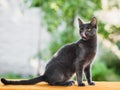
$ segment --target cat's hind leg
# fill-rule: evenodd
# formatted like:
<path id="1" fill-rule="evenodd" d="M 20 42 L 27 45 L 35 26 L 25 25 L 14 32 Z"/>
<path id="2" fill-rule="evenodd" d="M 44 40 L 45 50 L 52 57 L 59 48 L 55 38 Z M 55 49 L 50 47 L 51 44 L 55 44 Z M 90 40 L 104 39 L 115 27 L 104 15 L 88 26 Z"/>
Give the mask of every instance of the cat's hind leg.
<path id="1" fill-rule="evenodd" d="M 50 85 L 57 86 L 71 86 L 75 84 L 75 82 L 73 81 L 69 81 L 65 82 L 57 82 L 53 84 Z"/>

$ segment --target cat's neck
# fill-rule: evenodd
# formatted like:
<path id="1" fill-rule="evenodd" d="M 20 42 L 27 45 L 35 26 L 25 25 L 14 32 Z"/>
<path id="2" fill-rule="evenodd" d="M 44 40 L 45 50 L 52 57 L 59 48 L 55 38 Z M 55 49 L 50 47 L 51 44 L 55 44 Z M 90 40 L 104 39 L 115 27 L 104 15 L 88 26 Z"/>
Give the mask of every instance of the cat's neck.
<path id="1" fill-rule="evenodd" d="M 97 46 L 97 35 L 92 38 L 88 40 L 82 40 L 82 39 L 77 42 L 78 44 L 82 44 L 81 43 L 88 47 L 92 48 L 96 48 Z"/>

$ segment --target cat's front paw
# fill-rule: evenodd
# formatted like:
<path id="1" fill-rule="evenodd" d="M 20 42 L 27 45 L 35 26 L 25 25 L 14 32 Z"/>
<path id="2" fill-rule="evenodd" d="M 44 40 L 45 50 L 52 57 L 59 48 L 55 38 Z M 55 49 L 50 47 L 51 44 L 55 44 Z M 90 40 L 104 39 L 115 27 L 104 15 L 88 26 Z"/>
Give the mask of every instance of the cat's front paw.
<path id="1" fill-rule="evenodd" d="M 95 83 L 94 82 L 90 82 L 89 85 L 95 85 Z"/>
<path id="2" fill-rule="evenodd" d="M 79 83 L 78 86 L 85 86 L 85 84 L 83 83 Z"/>

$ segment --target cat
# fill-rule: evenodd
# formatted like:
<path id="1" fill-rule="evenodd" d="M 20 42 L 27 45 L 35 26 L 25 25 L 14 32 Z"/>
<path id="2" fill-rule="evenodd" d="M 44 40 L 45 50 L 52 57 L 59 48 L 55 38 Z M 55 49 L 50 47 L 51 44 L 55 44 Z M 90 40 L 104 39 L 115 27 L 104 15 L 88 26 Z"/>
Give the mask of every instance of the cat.
<path id="1" fill-rule="evenodd" d="M 76 73 L 77 80 L 78 86 L 85 86 L 82 79 L 83 75 L 84 72 L 86 77 L 86 78 L 89 85 L 94 85 L 96 84 L 92 81 L 91 74 L 91 70 L 92 62 L 96 53 L 97 47 L 97 21 L 96 17 L 93 17 L 89 23 L 85 23 L 85 25 L 80 18 L 78 18 L 79 28 L 79 33 L 81 37 L 82 38 L 78 41 L 74 43 L 64 46 L 54 55 L 53 56 L 46 66 L 45 72 L 44 74 L 40 76 L 29 80 L 25 80 L 15 81 L 7 80 L 4 78 L 1 79 L 1 82 L 5 85 L 32 85 L 37 83 L 43 81 L 47 82 L 49 85 L 58 86 L 69 86 L 74 85 L 75 82 L 71 80 L 70 80 L 73 75 L 74 74 Z M 72 36 L 71 38 L 73 38 Z"/>

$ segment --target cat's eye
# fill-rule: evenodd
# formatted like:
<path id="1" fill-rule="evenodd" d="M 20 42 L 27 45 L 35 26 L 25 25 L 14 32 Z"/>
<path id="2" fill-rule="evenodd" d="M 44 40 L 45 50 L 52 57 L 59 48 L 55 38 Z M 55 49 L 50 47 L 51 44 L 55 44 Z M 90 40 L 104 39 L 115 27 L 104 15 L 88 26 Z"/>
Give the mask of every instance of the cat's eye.
<path id="1" fill-rule="evenodd" d="M 90 27 L 88 30 L 89 31 L 91 31 Z"/>

